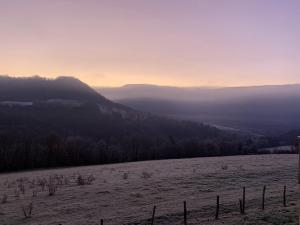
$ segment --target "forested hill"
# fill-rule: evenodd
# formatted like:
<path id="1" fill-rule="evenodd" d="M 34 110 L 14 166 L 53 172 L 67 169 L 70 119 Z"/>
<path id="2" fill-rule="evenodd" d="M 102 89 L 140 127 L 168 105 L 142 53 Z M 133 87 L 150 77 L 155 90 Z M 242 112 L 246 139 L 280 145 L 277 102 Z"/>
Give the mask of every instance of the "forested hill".
<path id="1" fill-rule="evenodd" d="M 0 77 L 0 171 L 59 166 L 69 166 L 154 159 L 226 155 L 255 153 L 259 145 L 268 146 L 268 141 L 246 137 L 240 137 L 200 123 L 170 119 L 134 110 L 106 99 L 87 85 L 74 78 L 62 77 L 52 80 L 38 77 L 26 78 L 20 78 Z"/>
<path id="2" fill-rule="evenodd" d="M 104 104 L 112 103 L 99 94 L 84 83 L 77 79 L 72 77 L 59 77 L 55 79 L 46 79 L 38 76 L 32 77 L 20 78 L 16 78 L 5 76 L 0 76 L 0 101 L 36 101 L 54 99 L 71 99 L 83 101 L 89 101 Z"/>

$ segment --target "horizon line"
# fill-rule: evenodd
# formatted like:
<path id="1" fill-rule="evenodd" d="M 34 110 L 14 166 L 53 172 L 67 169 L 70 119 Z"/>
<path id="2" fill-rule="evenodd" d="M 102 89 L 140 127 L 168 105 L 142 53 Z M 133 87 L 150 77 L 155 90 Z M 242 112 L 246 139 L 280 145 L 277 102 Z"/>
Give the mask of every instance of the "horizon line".
<path id="1" fill-rule="evenodd" d="M 243 85 L 223 85 L 225 86 L 217 85 L 207 85 L 191 86 L 187 85 L 185 86 L 167 85 L 163 84 L 145 83 L 128 83 L 121 85 L 108 85 L 104 86 L 96 85 L 92 85 L 76 76 L 68 75 L 58 75 L 54 77 L 45 76 L 37 74 L 29 75 L 24 75 L 4 74 L 0 74 L 0 77 L 21 78 L 32 78 L 37 77 L 45 79 L 54 80 L 63 77 L 68 77 L 77 79 L 95 89 L 96 88 L 122 88 L 128 86 L 152 86 L 156 87 L 177 88 L 184 88 L 188 89 L 205 88 L 212 89 L 233 88 L 249 88 L 262 87 L 289 86 L 293 86 L 300 85 L 300 83 L 292 83 L 272 84 L 263 84 Z"/>

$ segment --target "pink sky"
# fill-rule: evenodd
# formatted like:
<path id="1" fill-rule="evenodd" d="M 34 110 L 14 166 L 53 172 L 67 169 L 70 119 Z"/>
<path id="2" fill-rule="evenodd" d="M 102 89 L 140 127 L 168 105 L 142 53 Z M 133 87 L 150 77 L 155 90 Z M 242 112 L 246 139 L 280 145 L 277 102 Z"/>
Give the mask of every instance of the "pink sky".
<path id="1" fill-rule="evenodd" d="M 230 86 L 291 83 L 300 83 L 299 63 L 300 59 L 300 1 L 296 0 L 143 0 L 8 0 L 0 0 L 0 50 L 0 74 L 20 76 L 39 75 L 49 77 L 64 75 L 74 76 L 94 86 L 118 86 L 130 83 L 145 83 L 180 86 Z"/>

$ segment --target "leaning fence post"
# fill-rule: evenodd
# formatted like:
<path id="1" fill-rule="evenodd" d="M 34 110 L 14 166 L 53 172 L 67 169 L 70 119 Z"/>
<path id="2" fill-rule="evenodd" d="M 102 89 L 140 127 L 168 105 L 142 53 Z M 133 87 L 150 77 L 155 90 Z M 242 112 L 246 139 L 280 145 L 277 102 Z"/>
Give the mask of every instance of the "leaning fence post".
<path id="1" fill-rule="evenodd" d="M 187 212 L 186 201 L 184 201 L 184 225 L 187 225 Z"/>
<path id="2" fill-rule="evenodd" d="M 219 196 L 217 196 L 217 200 L 216 209 L 215 219 L 217 220 L 219 217 Z"/>
<path id="3" fill-rule="evenodd" d="M 245 208 L 246 196 L 245 198 L 246 194 L 246 189 L 247 188 L 243 187 L 243 200 L 242 204 L 243 202 L 242 206 L 243 210 L 243 215 L 245 212 Z"/>
<path id="4" fill-rule="evenodd" d="M 265 208 L 265 196 L 266 188 L 265 184 L 263 188 L 262 199 L 262 210 L 266 209 Z"/>
<path id="5" fill-rule="evenodd" d="M 286 185 L 284 186 L 283 197 L 283 206 L 286 207 Z"/>
<path id="6" fill-rule="evenodd" d="M 156 206 L 155 207 L 154 205 L 153 210 L 152 216 L 151 225 L 154 225 L 154 220 L 155 216 Z"/>

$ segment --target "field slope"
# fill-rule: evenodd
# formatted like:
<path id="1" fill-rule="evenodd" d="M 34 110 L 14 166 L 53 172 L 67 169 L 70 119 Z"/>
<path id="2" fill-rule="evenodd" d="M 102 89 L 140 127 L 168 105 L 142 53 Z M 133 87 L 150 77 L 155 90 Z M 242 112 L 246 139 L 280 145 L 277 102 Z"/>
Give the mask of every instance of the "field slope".
<path id="1" fill-rule="evenodd" d="M 0 204 L 0 225 L 7 225 L 11 224 L 50 225 L 61 224 L 65 225 L 100 224 L 100 218 L 104 218 L 104 224 L 112 225 L 125 224 L 149 224 L 153 206 L 157 205 L 156 224 L 175 225 L 183 224 L 183 200 L 187 201 L 189 225 L 203 224 L 207 225 L 218 224 L 298 224 L 298 218 L 296 212 L 297 182 L 297 155 L 260 155 L 254 156 L 216 157 L 173 160 L 152 161 L 107 165 L 45 170 L 27 172 L 0 174 L 0 195 L 7 194 L 7 202 Z M 49 176 L 55 177 L 58 189 L 53 196 L 48 196 L 47 183 L 43 192 L 41 180 L 45 179 L 49 180 Z M 246 215 L 241 216 L 239 212 L 238 199 L 242 197 L 242 186 L 246 186 Z M 26 206 L 33 200 L 32 218 L 25 219 L 21 207 Z M 216 195 L 220 195 L 220 218 L 217 222 L 214 219 Z M 263 185 L 267 186 L 265 211 L 261 211 L 261 196 Z M 78 177 L 85 179 L 92 174 L 96 179 L 89 185 L 79 185 Z M 284 185 L 287 185 L 287 207 L 282 207 L 282 194 Z M 20 190 L 20 183 L 25 189 L 24 195 Z"/>

